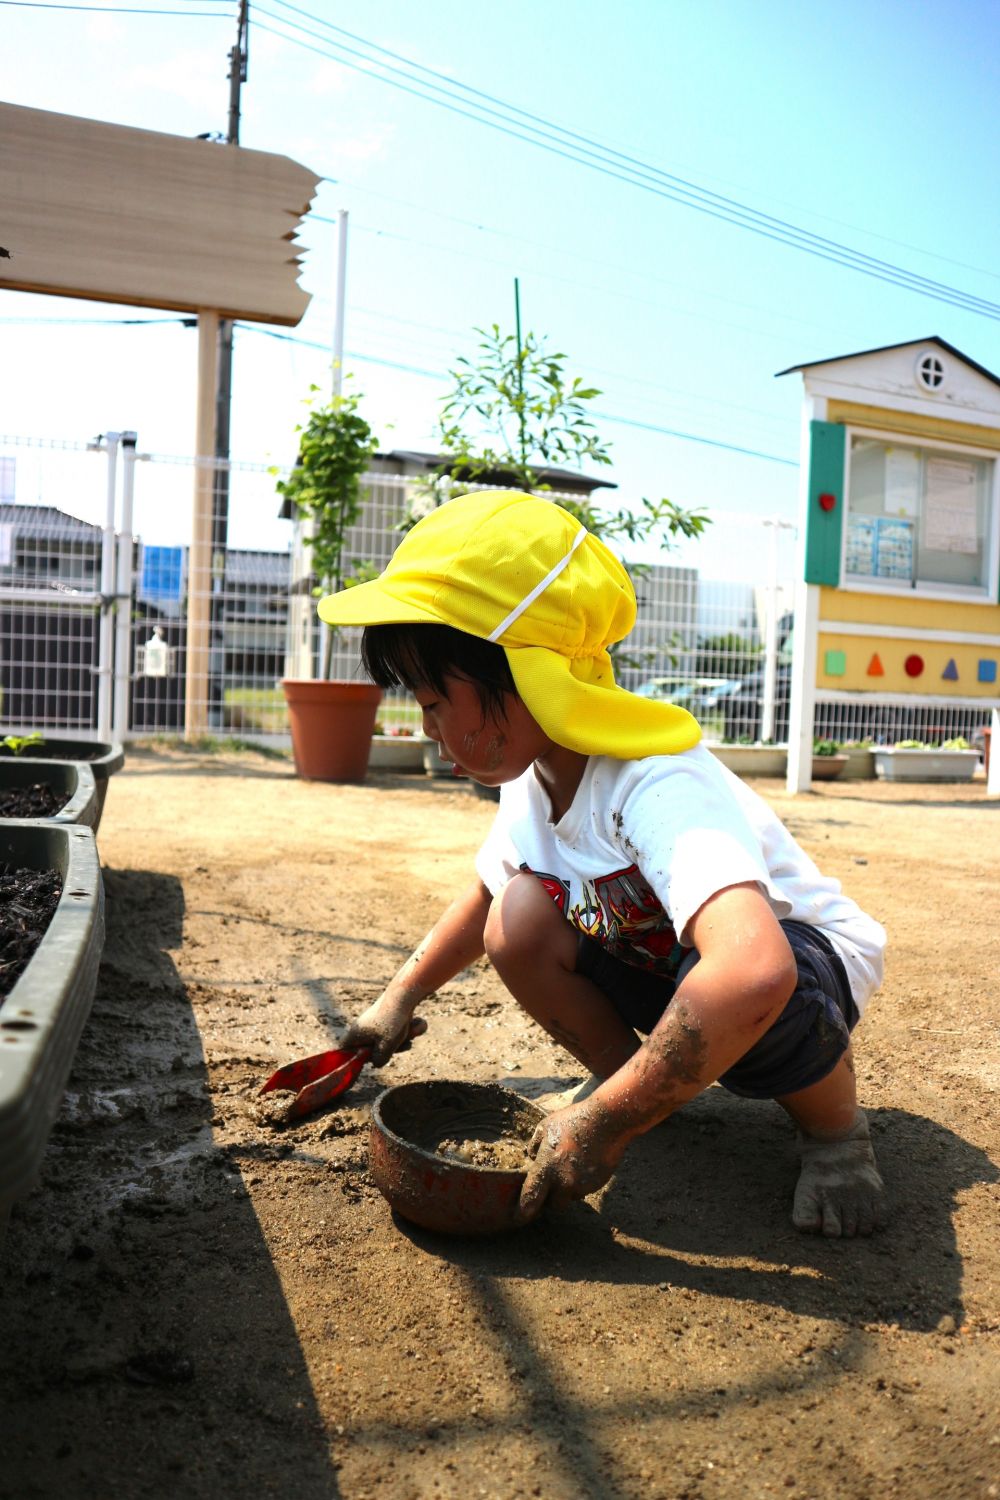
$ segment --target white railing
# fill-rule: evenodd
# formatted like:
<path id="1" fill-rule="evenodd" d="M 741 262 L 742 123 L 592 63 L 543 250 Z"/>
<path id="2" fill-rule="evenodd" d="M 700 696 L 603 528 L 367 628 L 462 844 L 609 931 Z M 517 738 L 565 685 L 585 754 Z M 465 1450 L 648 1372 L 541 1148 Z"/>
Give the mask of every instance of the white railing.
<path id="1" fill-rule="evenodd" d="M 274 467 L 264 462 L 229 462 L 145 454 L 130 434 L 110 433 L 90 442 L 0 437 L 0 682 L 5 733 L 48 729 L 101 739 L 191 734 L 193 702 L 197 732 L 285 745 L 289 731 L 280 678 L 316 675 L 324 644 L 316 615 L 305 535 L 281 510 Z M 788 741 L 793 612 L 794 526 L 784 517 L 747 516 L 719 509 L 703 537 L 666 554 L 649 548 L 634 572 L 639 609 L 636 627 L 618 656 L 618 678 L 633 690 L 683 703 L 696 713 L 709 740 Z M 840 740 L 971 738 L 988 719 L 988 704 L 822 693 L 815 704 L 814 734 Z M 418 480 L 373 472 L 360 518 L 348 537 L 345 558 L 383 565 L 396 547 Z M 202 587 L 195 596 L 190 575 L 193 469 L 215 472 L 216 537 Z M 358 631 L 343 630 L 334 642 L 334 675 L 351 678 L 359 674 Z M 384 729 L 416 723 L 416 709 L 405 693 L 385 697 L 380 718 Z M 207 646 L 196 678 L 189 669 L 189 623 L 193 604 L 207 627 Z"/>

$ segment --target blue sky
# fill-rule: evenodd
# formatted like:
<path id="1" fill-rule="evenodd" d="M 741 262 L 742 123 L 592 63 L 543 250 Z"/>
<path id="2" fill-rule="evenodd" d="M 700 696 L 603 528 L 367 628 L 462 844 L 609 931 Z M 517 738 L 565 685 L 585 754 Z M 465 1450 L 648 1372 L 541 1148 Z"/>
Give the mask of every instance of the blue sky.
<path id="1" fill-rule="evenodd" d="M 250 74 L 243 93 L 242 145 L 288 154 L 325 177 L 304 232 L 304 285 L 314 300 L 291 340 L 249 330 L 236 334 L 232 453 L 243 460 L 287 461 L 294 455 L 294 426 L 310 383 L 329 384 L 337 209 L 350 210 L 346 363 L 383 447 L 431 448 L 447 370 L 474 345 L 476 324 L 513 325 L 513 277 L 520 278 L 523 324 L 568 354 L 570 369 L 603 388 L 595 407 L 623 501 L 665 495 L 690 506 L 795 516 L 801 381 L 773 376 L 790 364 L 938 333 L 989 369 L 1000 370 L 1000 323 L 764 238 L 439 107 L 345 64 L 372 67 L 370 44 L 788 224 L 992 303 L 1000 303 L 997 58 L 1000 8 L 993 0 L 846 0 L 832 8 L 781 0 L 534 0 L 488 5 L 476 0 L 368 0 L 364 7 L 264 0 L 251 6 Z M 120 10 L 96 3 L 74 10 L 0 3 L 0 98 L 187 136 L 225 128 L 236 5 L 229 0 L 158 0 Z M 170 323 L 144 328 L 65 321 L 128 316 L 128 309 L 0 292 L 0 431 L 82 441 L 107 427 L 135 427 L 143 448 L 176 455 L 192 451 L 196 335 Z M 266 523 L 240 544 L 282 545 Z M 324 22 L 350 28 L 364 43 L 325 29 Z M 335 42 L 368 55 L 333 58 Z"/>

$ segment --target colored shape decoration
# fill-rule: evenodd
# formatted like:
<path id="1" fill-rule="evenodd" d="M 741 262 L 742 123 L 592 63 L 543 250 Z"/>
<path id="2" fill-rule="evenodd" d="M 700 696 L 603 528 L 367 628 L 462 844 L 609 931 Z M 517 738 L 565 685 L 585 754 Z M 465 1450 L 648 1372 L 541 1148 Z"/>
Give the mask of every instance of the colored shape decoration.
<path id="1" fill-rule="evenodd" d="M 951 681 L 957 681 L 959 677 L 957 666 L 954 659 L 950 659 L 942 673 L 942 680 Z"/>
<path id="2" fill-rule="evenodd" d="M 879 677 L 884 676 L 884 668 L 879 657 L 878 653 L 874 653 L 867 668 L 867 675 L 875 677 Z"/>
<path id="3" fill-rule="evenodd" d="M 920 676 L 923 672 L 925 668 L 925 663 L 923 658 L 917 654 L 911 654 L 905 659 L 904 666 L 904 670 L 909 677 L 915 678 Z"/>
<path id="4" fill-rule="evenodd" d="M 826 650 L 824 657 L 824 671 L 827 676 L 836 677 L 845 675 L 846 669 L 846 653 L 842 650 Z"/>
<path id="5" fill-rule="evenodd" d="M 980 659 L 978 663 L 978 681 L 981 683 L 991 684 L 997 682 L 997 664 L 995 660 L 989 659 Z"/>
<path id="6" fill-rule="evenodd" d="M 832 512 L 836 505 L 836 496 L 828 492 L 824 492 L 819 495 L 819 506 L 825 512 Z"/>

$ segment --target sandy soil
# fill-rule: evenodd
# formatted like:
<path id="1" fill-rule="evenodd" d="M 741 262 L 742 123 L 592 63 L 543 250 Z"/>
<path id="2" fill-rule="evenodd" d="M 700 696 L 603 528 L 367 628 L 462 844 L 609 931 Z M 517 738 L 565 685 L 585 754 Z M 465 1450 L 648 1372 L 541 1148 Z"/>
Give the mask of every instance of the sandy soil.
<path id="1" fill-rule="evenodd" d="M 255 1090 L 276 1064 L 327 1046 L 344 1018 L 376 994 L 468 870 L 492 809 L 461 784 L 378 773 L 361 789 L 299 783 L 284 761 L 138 750 L 112 783 L 100 835 L 109 929 L 96 1002 L 37 1189 L 13 1211 L 0 1275 L 0 1497 L 332 1497 L 675 1500 L 784 1496 L 789 1500 L 963 1500 L 1000 1495 L 1000 1196 L 997 1145 L 1000 806 L 980 786 L 912 788 L 850 783 L 789 800 L 776 783 L 759 783 L 807 848 L 890 928 L 890 977 L 858 1033 L 860 1084 L 892 1199 L 893 1226 L 870 1242 L 824 1242 L 799 1236 L 788 1222 L 794 1163 L 790 1128 L 776 1106 L 737 1101 L 716 1088 L 636 1144 L 603 1194 L 514 1235 L 481 1241 L 438 1238 L 395 1220 L 367 1175 L 367 1117 L 383 1079 L 367 1070 L 342 1103 L 296 1125 L 272 1126 L 255 1112 Z M 427 1005 L 431 1033 L 385 1071 L 386 1083 L 428 1076 L 514 1081 L 529 1094 L 572 1082 L 578 1069 L 526 1023 L 486 966 L 474 966 Z"/>

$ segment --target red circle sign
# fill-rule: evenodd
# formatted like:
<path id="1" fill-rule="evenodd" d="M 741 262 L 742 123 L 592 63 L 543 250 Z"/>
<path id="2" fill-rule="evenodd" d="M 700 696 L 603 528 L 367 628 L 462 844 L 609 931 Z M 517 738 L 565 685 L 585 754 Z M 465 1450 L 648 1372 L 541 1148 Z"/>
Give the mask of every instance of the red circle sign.
<path id="1" fill-rule="evenodd" d="M 907 675 L 914 678 L 919 676 L 923 673 L 925 666 L 924 660 L 919 654 L 912 654 L 907 657 L 904 663 L 904 669 Z"/>

